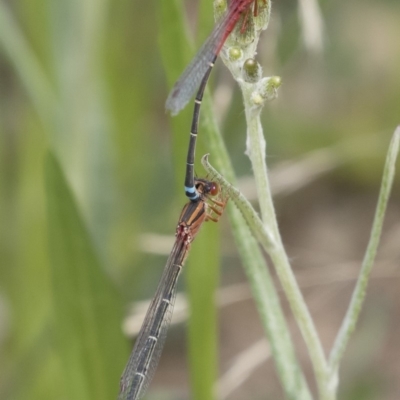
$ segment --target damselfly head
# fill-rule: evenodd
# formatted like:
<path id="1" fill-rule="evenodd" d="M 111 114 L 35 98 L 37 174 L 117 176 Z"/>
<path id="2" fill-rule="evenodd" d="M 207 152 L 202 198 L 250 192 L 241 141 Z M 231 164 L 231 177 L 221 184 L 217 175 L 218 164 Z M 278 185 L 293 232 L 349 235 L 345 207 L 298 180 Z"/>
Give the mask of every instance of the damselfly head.
<path id="1" fill-rule="evenodd" d="M 195 178 L 195 185 L 197 192 L 204 196 L 211 195 L 211 196 L 215 196 L 220 193 L 220 188 L 217 182 L 209 181 L 205 179 Z"/>

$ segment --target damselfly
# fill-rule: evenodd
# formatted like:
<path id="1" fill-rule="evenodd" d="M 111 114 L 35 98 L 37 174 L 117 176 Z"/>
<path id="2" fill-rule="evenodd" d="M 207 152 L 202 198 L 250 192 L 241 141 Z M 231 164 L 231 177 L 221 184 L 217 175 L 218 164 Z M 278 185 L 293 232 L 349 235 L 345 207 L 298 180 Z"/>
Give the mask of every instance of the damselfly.
<path id="1" fill-rule="evenodd" d="M 269 0 L 230 0 L 228 3 L 228 10 L 215 26 L 212 32 L 172 89 L 166 101 L 166 109 L 170 111 L 172 115 L 176 115 L 180 110 L 184 108 L 202 81 L 199 91 L 201 98 L 209 75 L 220 52 L 227 38 L 233 30 L 242 15 L 244 15 L 242 28 L 245 30 L 246 22 L 249 17 L 248 13 L 251 12 L 251 6 L 254 2 L 253 14 L 256 16 L 258 12 L 258 2 L 261 1 L 266 5 Z"/>
<path id="2" fill-rule="evenodd" d="M 166 108 L 170 110 L 172 114 L 177 114 L 187 103 L 198 86 L 198 90 L 194 102 L 194 107 L 186 165 L 185 186 L 185 194 L 191 201 L 196 201 L 199 197 L 195 187 L 194 168 L 195 152 L 198 130 L 198 125 L 201 105 L 205 89 L 207 83 L 212 69 L 220 51 L 227 38 L 234 28 L 241 16 L 244 15 L 242 27 L 244 31 L 249 16 L 248 13 L 251 12 L 251 6 L 254 2 L 254 8 L 253 12 L 256 17 L 258 10 L 258 2 L 261 1 L 266 5 L 269 0 L 231 0 L 228 6 L 228 10 L 215 27 L 211 34 L 197 54 L 176 83 L 170 93 L 166 102 Z"/>
<path id="3" fill-rule="evenodd" d="M 209 220 L 217 222 L 225 207 L 226 201 L 218 197 L 214 198 L 219 192 L 219 188 L 216 183 L 203 179 L 195 179 L 196 192 L 200 195 L 199 200 L 187 202 L 181 213 L 176 231 L 176 239 L 154 297 L 147 312 L 142 326 L 120 382 L 120 389 L 119 400 L 136 400 L 142 398 L 153 376 L 160 357 L 172 313 L 176 291 L 177 280 L 186 258 L 191 244 L 203 223 Z"/>

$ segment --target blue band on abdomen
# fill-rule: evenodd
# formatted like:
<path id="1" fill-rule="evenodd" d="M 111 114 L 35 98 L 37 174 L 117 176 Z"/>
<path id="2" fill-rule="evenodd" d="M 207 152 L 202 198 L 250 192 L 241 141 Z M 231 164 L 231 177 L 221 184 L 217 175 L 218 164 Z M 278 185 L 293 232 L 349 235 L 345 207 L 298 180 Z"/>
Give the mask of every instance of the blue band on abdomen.
<path id="1" fill-rule="evenodd" d="M 199 196 L 197 192 L 195 187 L 194 186 L 190 187 L 186 187 L 185 185 L 185 193 L 187 197 L 191 200 L 195 200 L 199 198 Z"/>
<path id="2" fill-rule="evenodd" d="M 192 193 L 190 194 L 196 193 L 196 190 L 194 186 L 189 187 L 185 186 L 185 192 L 188 193 Z"/>

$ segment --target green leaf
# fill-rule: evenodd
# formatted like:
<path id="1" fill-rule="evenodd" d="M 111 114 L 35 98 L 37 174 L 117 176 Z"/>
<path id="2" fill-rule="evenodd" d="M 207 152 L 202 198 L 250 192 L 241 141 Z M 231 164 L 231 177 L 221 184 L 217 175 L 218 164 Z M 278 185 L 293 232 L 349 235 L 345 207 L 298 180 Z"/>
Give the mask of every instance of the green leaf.
<path id="1" fill-rule="evenodd" d="M 46 177 L 48 204 L 49 240 L 53 289 L 54 327 L 57 347 L 65 380 L 65 399 L 84 399 L 108 400 L 117 397 L 119 377 L 123 369 L 127 354 L 120 327 L 122 306 L 118 295 L 110 280 L 103 271 L 71 191 L 59 164 L 54 155 L 50 154 L 46 162 Z"/>

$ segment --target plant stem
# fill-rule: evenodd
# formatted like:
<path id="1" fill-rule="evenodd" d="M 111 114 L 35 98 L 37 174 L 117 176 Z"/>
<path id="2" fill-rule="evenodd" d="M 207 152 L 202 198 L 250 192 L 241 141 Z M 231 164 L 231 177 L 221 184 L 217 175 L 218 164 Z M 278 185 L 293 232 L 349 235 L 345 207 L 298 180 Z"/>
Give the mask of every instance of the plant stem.
<path id="1" fill-rule="evenodd" d="M 266 142 L 260 120 L 261 107 L 252 107 L 249 97 L 251 92 L 246 84 L 240 84 L 243 94 L 247 127 L 247 148 L 246 153 L 250 159 L 252 166 L 255 179 L 259 203 L 262 219 L 264 223 L 268 222 L 269 226 L 273 231 L 275 236 L 279 236 L 279 231 L 277 226 L 275 212 L 272 200 L 272 196 L 267 172 L 267 168 L 265 156 L 266 152 Z"/>

